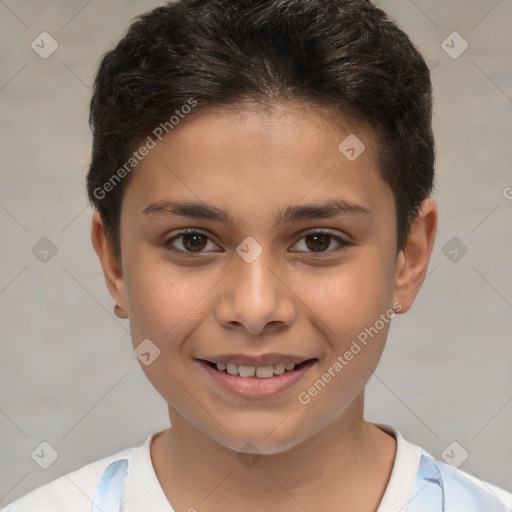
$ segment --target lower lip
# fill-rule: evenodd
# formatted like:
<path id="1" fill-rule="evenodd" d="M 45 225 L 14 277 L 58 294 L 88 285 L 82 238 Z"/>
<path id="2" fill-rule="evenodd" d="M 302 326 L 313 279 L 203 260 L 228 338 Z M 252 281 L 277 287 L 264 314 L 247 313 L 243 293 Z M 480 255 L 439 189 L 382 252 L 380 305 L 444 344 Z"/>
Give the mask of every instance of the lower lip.
<path id="1" fill-rule="evenodd" d="M 237 395 L 245 398 L 262 399 L 273 397 L 291 387 L 302 379 L 307 371 L 316 363 L 316 360 L 312 360 L 291 371 L 286 371 L 280 375 L 276 375 L 270 378 L 245 378 L 238 376 L 234 376 L 227 373 L 216 370 L 204 361 L 198 360 L 202 368 L 218 383 L 226 389 Z"/>

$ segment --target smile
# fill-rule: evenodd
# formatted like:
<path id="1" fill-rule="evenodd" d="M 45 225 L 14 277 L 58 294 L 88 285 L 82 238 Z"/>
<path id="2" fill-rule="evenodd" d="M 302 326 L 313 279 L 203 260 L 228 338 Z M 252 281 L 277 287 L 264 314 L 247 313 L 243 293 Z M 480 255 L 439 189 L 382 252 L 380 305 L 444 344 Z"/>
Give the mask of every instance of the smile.
<path id="1" fill-rule="evenodd" d="M 229 392 L 247 399 L 266 399 L 276 396 L 298 384 L 309 370 L 318 362 L 316 358 L 293 362 L 280 362 L 272 365 L 267 363 L 263 366 L 208 361 L 203 359 L 197 360 L 200 366 L 209 376 L 212 382 Z"/>
<path id="2" fill-rule="evenodd" d="M 283 373 L 292 371 L 297 367 L 308 361 L 300 363 L 291 362 L 289 363 L 279 363 L 274 365 L 258 366 L 239 365 L 231 363 L 215 363 L 207 361 L 207 363 L 221 372 L 224 372 L 233 376 L 239 376 L 243 378 L 260 378 L 264 379 L 271 378 L 278 375 L 282 375 Z"/>

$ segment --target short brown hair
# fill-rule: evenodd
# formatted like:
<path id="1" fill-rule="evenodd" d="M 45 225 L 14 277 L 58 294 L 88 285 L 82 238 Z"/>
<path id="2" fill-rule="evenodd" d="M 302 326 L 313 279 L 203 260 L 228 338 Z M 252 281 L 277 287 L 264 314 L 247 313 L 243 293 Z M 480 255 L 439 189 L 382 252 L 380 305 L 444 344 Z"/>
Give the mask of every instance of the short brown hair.
<path id="1" fill-rule="evenodd" d="M 122 193 L 131 175 L 126 165 L 136 148 L 160 126 L 169 126 L 169 119 L 193 100 L 198 112 L 202 107 L 234 105 L 249 100 L 259 103 L 296 100 L 326 107 L 347 119 L 369 125 L 377 136 L 382 177 L 393 189 L 396 204 L 398 249 L 402 248 L 407 239 L 411 220 L 417 215 L 421 202 L 430 195 L 433 187 L 435 154 L 432 127 L 432 88 L 428 66 L 407 35 L 381 10 L 366 0 L 272 0 L 264 2 L 253 0 L 175 0 L 136 18 L 116 47 L 103 56 L 95 81 L 90 113 L 90 123 L 93 134 L 92 160 L 87 178 L 88 195 L 92 205 L 100 212 L 115 253 L 120 258 L 119 224 Z"/>

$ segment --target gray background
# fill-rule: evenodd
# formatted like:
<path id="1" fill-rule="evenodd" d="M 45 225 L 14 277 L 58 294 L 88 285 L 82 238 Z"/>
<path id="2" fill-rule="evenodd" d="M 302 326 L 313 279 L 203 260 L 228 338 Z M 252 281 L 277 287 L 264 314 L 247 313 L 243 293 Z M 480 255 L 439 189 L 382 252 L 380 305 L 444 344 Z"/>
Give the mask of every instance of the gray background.
<path id="1" fill-rule="evenodd" d="M 0 400 L 0 507 L 32 489 L 99 458 L 141 443 L 149 433 L 168 426 L 166 404 L 147 382 L 132 351 L 127 322 L 116 319 L 89 236 L 91 211 L 86 201 L 84 180 L 89 159 L 90 137 L 87 120 L 91 81 L 101 55 L 117 41 L 133 16 L 160 4 L 154 1 L 0 0 L 0 152 L 1 158 L 0 189 L 0 311 L 1 319 Z M 408 440 L 420 444 L 437 457 L 455 440 L 470 454 L 460 468 L 512 491 L 512 257 L 512 199 L 511 163 L 512 159 L 512 2 L 491 0 L 467 1 L 388 0 L 378 2 L 412 37 L 432 69 L 435 92 L 435 125 L 438 153 L 436 198 L 441 220 L 429 275 L 411 313 L 395 318 L 384 357 L 367 389 L 367 419 L 397 426 Z M 35 463 L 30 454 L 45 440 L 57 450 L 59 458 L 45 471 Z M 42 59 L 31 47 L 31 42 L 43 31 L 49 32 L 60 46 L 48 59 Z M 469 43 L 469 47 L 457 60 L 447 55 L 441 43 L 455 30 Z M 45 264 L 34 255 L 31 248 L 43 237 L 49 238 L 59 251 Z M 451 237 L 457 237 L 469 251 L 456 262 L 450 261 Z M 458 446 L 451 454 L 457 462 L 464 452 Z M 454 51 L 461 47 L 454 39 Z"/>

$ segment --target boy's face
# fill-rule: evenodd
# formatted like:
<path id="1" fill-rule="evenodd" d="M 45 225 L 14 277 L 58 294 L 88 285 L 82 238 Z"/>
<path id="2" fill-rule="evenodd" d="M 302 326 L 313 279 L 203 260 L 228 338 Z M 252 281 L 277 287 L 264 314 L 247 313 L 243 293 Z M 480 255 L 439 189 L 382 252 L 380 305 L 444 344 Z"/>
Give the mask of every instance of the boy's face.
<path id="1" fill-rule="evenodd" d="M 427 200 L 427 223 L 419 219 L 412 230 L 408 247 L 396 255 L 396 221 L 393 192 L 379 175 L 373 135 L 349 123 L 344 130 L 328 123 L 325 117 L 304 108 L 281 105 L 270 111 L 229 112 L 208 110 L 186 120 L 153 148 L 137 167 L 124 193 L 121 212 L 122 274 L 108 250 L 98 213 L 93 218 L 93 243 L 100 256 L 111 294 L 129 318 L 134 348 L 147 339 L 144 351 L 152 362 L 142 367 L 150 381 L 168 403 L 171 418 L 181 415 L 198 430 L 226 446 L 237 450 L 251 441 L 261 453 L 280 453 L 339 421 L 347 427 L 361 418 L 364 388 L 378 362 L 386 340 L 393 303 L 403 312 L 409 308 L 425 275 L 435 227 L 435 203 Z M 269 378 L 231 376 L 210 367 L 205 361 L 228 363 L 269 355 L 254 366 L 314 360 L 294 371 Z M 170 201 L 205 204 L 232 217 L 233 225 L 211 218 L 173 215 L 159 206 Z M 291 208 L 337 201 L 341 207 L 336 216 L 297 216 L 280 221 L 280 214 Z M 337 147 L 352 133 L 367 147 L 354 161 L 353 156 L 362 146 L 352 144 L 343 152 Z M 175 238 L 185 228 L 196 233 Z"/>

